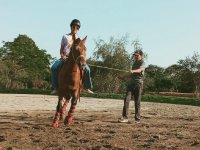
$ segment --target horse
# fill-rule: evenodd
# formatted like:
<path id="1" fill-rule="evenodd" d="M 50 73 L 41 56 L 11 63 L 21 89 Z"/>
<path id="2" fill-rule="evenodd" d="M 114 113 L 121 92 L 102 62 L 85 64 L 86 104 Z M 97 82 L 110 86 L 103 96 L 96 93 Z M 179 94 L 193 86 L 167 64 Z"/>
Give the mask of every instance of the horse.
<path id="1" fill-rule="evenodd" d="M 58 96 L 58 103 L 56 108 L 56 112 L 52 126 L 57 127 L 61 118 L 64 120 L 64 125 L 71 124 L 72 122 L 74 113 L 77 103 L 78 99 L 80 99 L 80 93 L 82 85 L 83 71 L 84 67 L 86 64 L 86 48 L 85 44 L 87 37 L 87 36 L 82 40 L 79 38 L 74 41 L 71 48 L 68 59 L 64 61 L 59 71 L 58 78 L 58 88 L 57 92 Z M 70 100 L 71 98 L 71 105 L 67 115 L 65 118 L 66 108 Z M 63 104 L 63 99 L 65 99 L 64 103 Z"/>

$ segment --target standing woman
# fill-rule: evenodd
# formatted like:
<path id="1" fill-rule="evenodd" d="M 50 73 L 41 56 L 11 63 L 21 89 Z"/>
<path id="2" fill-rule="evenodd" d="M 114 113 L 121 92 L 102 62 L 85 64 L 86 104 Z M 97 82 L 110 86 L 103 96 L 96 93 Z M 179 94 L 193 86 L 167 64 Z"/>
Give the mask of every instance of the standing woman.
<path id="1" fill-rule="evenodd" d="M 122 114 L 122 119 L 121 117 L 118 121 L 122 123 L 127 123 L 128 121 L 128 114 L 129 104 L 132 97 L 134 97 L 135 105 L 135 122 L 138 123 L 140 122 L 140 111 L 141 95 L 143 88 L 143 81 L 145 68 L 144 55 L 142 51 L 143 50 L 136 50 L 133 55 L 134 62 L 133 63 L 132 68 L 129 73 L 123 76 L 119 76 L 120 79 L 123 79 L 129 77 L 130 79 L 130 80 L 127 86 L 126 95 L 124 99 L 124 104 Z"/>

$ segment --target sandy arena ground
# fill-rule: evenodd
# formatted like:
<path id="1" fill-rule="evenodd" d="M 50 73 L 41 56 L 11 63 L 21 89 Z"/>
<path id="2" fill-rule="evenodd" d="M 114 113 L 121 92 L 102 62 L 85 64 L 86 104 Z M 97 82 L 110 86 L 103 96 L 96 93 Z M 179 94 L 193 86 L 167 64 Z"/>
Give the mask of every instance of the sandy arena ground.
<path id="1" fill-rule="evenodd" d="M 122 150 L 126 149 L 130 150 L 157 149 L 159 150 L 168 149 L 200 150 L 200 107 L 166 104 L 152 103 L 142 102 L 141 111 L 142 118 L 140 124 L 136 124 L 134 121 L 134 105 L 133 100 L 130 105 L 130 123 L 118 123 L 118 118 L 120 117 L 123 104 L 122 100 L 101 99 L 91 98 L 81 98 L 81 102 L 78 102 L 74 119 L 74 124 L 66 126 L 61 122 L 58 128 L 53 128 L 51 126 L 57 103 L 57 96 L 37 95 L 15 94 L 0 94 L 0 150 L 72 150 L 102 150 L 106 149 L 115 150 Z"/>

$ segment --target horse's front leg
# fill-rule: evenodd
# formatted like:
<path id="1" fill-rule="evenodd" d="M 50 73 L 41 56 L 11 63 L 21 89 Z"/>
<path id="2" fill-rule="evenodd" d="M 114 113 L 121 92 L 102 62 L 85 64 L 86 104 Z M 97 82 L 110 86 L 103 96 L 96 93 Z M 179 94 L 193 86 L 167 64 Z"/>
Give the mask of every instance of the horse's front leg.
<path id="1" fill-rule="evenodd" d="M 72 123 L 73 117 L 77 103 L 78 97 L 77 99 L 77 95 L 76 97 L 74 93 L 71 100 L 71 104 L 70 109 L 68 112 L 68 116 L 66 116 L 64 123 L 65 125 L 70 124 Z"/>
<path id="2" fill-rule="evenodd" d="M 60 119 L 64 120 L 65 118 L 66 113 L 66 109 L 70 99 L 70 96 L 65 96 L 65 98 L 64 102 L 62 106 L 62 111 L 61 112 Z"/>
<path id="3" fill-rule="evenodd" d="M 56 112 L 53 122 L 52 126 L 55 127 L 57 127 L 59 123 L 60 116 L 62 112 L 62 103 L 63 97 L 59 96 L 58 99 L 58 103 L 56 108 Z"/>

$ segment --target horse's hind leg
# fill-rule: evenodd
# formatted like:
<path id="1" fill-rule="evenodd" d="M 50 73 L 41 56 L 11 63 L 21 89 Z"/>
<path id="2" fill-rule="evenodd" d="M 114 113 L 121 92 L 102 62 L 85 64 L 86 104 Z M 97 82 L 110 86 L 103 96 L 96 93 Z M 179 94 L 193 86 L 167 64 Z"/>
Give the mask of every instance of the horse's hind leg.
<path id="1" fill-rule="evenodd" d="M 59 123 L 60 116 L 62 111 L 62 99 L 64 98 L 60 97 L 59 97 L 57 106 L 56 111 L 55 117 L 54 118 L 52 126 L 55 127 L 57 127 Z"/>
<path id="2" fill-rule="evenodd" d="M 75 110 L 77 102 L 77 98 L 73 97 L 71 101 L 71 106 L 69 111 L 68 112 L 68 117 L 67 115 L 64 122 L 65 126 L 67 124 L 71 124 L 72 122 L 73 117 Z"/>

